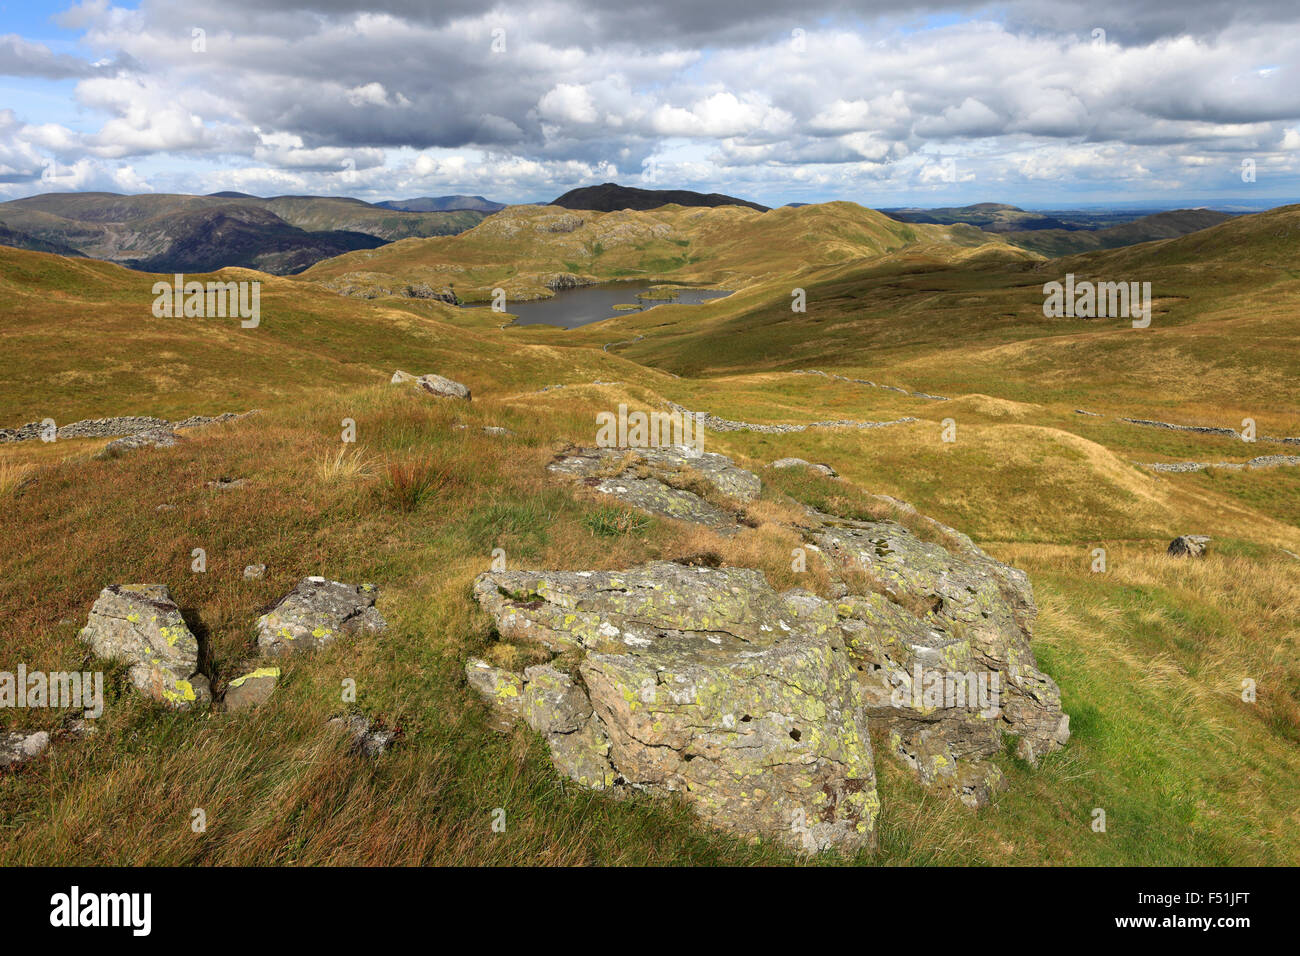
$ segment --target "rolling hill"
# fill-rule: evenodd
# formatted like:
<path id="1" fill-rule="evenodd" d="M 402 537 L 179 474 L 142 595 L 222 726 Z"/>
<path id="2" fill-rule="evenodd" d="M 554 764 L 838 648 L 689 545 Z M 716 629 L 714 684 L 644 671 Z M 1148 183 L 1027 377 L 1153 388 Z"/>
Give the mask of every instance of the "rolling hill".
<path id="1" fill-rule="evenodd" d="M 133 414 L 170 418 L 261 408 L 261 414 L 195 431 L 180 445 L 98 460 L 102 439 L 0 444 L 0 614 L 10 625 L 10 653 L 48 669 L 78 667 L 86 655 L 75 635 L 99 589 L 112 580 L 166 580 L 189 618 L 201 622 L 215 688 L 249 667 L 248 621 L 305 574 L 377 583 L 390 629 L 382 640 L 348 640 L 288 663 L 272 699 L 250 714 L 176 717 L 116 689 L 92 739 L 73 738 L 55 710 L 22 716 L 54 734 L 50 758 L 7 779 L 0 826 L 22 837 L 0 843 L 0 862 L 79 863 L 93 831 L 95 860 L 128 863 L 791 863 L 784 851 L 706 831 L 680 805 L 639 792 L 620 799 L 560 783 L 541 738 L 522 728 L 500 735 L 463 677 L 466 656 L 506 653 L 469 591 L 500 547 L 511 567 L 623 569 L 663 556 L 760 569 L 779 587 L 810 587 L 791 570 L 791 542 L 770 519 L 787 507 L 850 508 L 862 489 L 913 503 L 1030 575 L 1038 608 L 1033 651 L 1060 685 L 1073 739 L 1032 770 L 1010 754 L 995 758 L 1011 786 L 979 814 L 926 790 L 882 755 L 881 849 L 856 864 L 1295 864 L 1300 858 L 1295 781 L 1300 778 L 1300 560 L 1299 469 L 1283 467 L 1156 475 L 1140 462 L 1247 459 L 1266 450 L 1231 437 L 1138 427 L 1120 417 L 1232 426 L 1250 413 L 1264 435 L 1300 434 L 1296 404 L 1299 207 L 1239 218 L 1183 237 L 1046 261 L 969 226 L 906 225 L 843 202 L 763 213 L 736 207 L 602 214 L 515 207 L 458 237 L 410 240 L 341 257 L 494 281 L 539 274 L 581 249 L 593 277 L 631 269 L 727 279 L 739 292 L 699 307 L 668 306 L 579 329 L 499 328 L 496 315 L 413 298 L 345 299 L 305 277 L 225 270 L 220 279 L 262 281 L 262 323 L 254 330 L 225 319 L 153 319 L 151 276 L 102 262 L 0 248 L 0 344 L 16 361 L 0 370 L 0 425 Z M 663 408 L 668 401 L 748 427 L 706 430 L 706 446 L 763 475 L 767 491 L 731 538 L 665 518 L 634 522 L 587 491 L 546 477 L 557 450 L 592 443 L 594 410 Z M 1158 304 L 1153 325 L 1043 318 L 1041 285 L 1069 268 L 1084 277 L 1151 280 Z M 339 675 L 359 675 L 363 711 L 402 734 L 382 760 L 349 760 L 327 720 L 338 712 Z M 387 384 L 394 368 L 443 373 L 473 388 L 473 402 L 450 402 Z M 194 805 L 219 808 L 220 840 L 197 842 L 182 820 Z M 1213 550 L 1199 562 L 1166 557 L 1170 537 L 1209 533 Z M 833 466 L 840 478 L 765 467 L 790 455 Z M 510 840 L 483 823 L 509 793 Z M 1087 824 L 1099 805 L 1114 824 L 1104 841 Z M 894 422 L 891 426 L 775 428 L 829 421 Z M 1241 701 L 1241 674 L 1267 689 L 1254 705 Z M 806 289 L 807 312 L 790 311 L 791 288 Z M 208 552 L 207 573 L 190 571 L 193 547 Z M 357 423 L 357 442 L 339 444 L 342 420 Z M 222 475 L 245 479 L 229 491 L 207 486 Z M 268 565 L 264 581 L 240 575 L 252 563 Z"/>
<path id="2" fill-rule="evenodd" d="M 198 196 L 156 194 L 129 196 L 106 193 L 50 193 L 0 204 L 0 220 L 17 233 L 95 258 L 164 271 L 209 269 L 224 266 L 249 266 L 280 274 L 299 270 L 320 259 L 406 237 L 449 234 L 468 228 L 483 219 L 483 213 L 469 211 L 417 213 L 383 209 L 355 199 L 287 196 L 264 199 L 233 193 Z"/>
<path id="3" fill-rule="evenodd" d="M 1233 215 L 1208 209 L 1184 209 L 1158 213 L 1142 217 L 1130 222 L 1093 230 L 1038 228 L 1032 230 L 1001 232 L 1007 242 L 1052 258 L 1097 249 L 1113 248 L 1180 236 L 1226 222 Z"/>
<path id="4" fill-rule="evenodd" d="M 469 210 L 490 214 L 505 208 L 505 204 L 489 200 L 481 196 L 452 195 L 437 197 L 422 197 L 410 199 L 382 201 L 374 204 L 378 207 L 402 211 L 417 212 L 427 212 Z"/>
<path id="5" fill-rule="evenodd" d="M 362 295 L 423 284 L 440 291 L 452 288 L 466 302 L 485 301 L 496 286 L 516 300 L 551 296 L 556 288 L 622 279 L 667 280 L 742 288 L 765 276 L 795 277 L 813 269 L 871 258 L 906 247 L 933 248 L 939 255 L 962 259 L 977 250 L 1024 260 L 1033 256 L 971 226 L 911 226 L 852 203 L 838 202 L 760 212 L 743 206 L 691 207 L 668 205 L 645 211 L 577 212 L 550 206 L 512 206 L 457 236 L 407 240 L 377 249 L 344 255 L 318 264 L 301 276 L 339 291 Z"/>
<path id="6" fill-rule="evenodd" d="M 945 224 L 966 223 L 1000 236 L 1012 245 L 1052 258 L 1091 250 L 1111 248 L 1178 236 L 1215 225 L 1232 218 L 1231 214 L 1205 209 L 1182 209 L 1143 215 L 1139 213 L 1067 211 L 1048 213 L 1030 212 L 1009 204 L 982 203 L 968 206 L 925 209 L 897 209 L 881 210 L 892 218 L 909 223 Z"/>

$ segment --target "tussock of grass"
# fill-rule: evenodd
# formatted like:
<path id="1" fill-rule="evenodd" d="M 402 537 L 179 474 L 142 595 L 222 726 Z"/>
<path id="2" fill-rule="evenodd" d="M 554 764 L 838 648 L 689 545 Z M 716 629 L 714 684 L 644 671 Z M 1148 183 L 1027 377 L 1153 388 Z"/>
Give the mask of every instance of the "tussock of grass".
<path id="1" fill-rule="evenodd" d="M 374 461 L 366 456 L 363 450 L 359 448 L 350 449 L 345 445 L 332 454 L 325 453 L 316 461 L 315 474 L 324 483 L 344 482 L 373 477 Z"/>
<path id="2" fill-rule="evenodd" d="M 583 520 L 583 525 L 599 537 L 618 537 L 628 535 L 644 535 L 650 526 L 652 519 L 644 513 L 624 507 L 602 506 L 589 513 Z"/>

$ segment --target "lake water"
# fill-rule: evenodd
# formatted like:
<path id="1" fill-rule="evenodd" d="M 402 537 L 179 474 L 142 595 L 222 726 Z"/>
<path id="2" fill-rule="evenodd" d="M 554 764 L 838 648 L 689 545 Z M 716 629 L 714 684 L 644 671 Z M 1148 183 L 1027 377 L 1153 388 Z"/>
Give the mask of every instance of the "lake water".
<path id="1" fill-rule="evenodd" d="M 627 282 L 623 283 L 607 283 L 556 292 L 552 298 L 532 301 L 507 302 L 506 314 L 516 316 L 515 325 L 547 324 L 570 329 L 617 316 L 631 314 L 665 304 L 693 305 L 730 295 L 728 291 L 697 289 L 680 289 L 677 298 L 671 301 L 654 301 L 637 299 L 637 294 L 653 288 L 650 284 Z M 614 305 L 633 304 L 638 306 L 638 310 L 615 310 Z"/>

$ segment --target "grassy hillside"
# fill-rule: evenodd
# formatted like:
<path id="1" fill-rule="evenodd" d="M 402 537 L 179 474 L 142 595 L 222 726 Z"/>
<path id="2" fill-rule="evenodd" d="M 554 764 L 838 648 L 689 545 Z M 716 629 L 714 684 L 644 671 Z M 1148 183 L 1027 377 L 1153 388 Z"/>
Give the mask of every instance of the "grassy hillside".
<path id="1" fill-rule="evenodd" d="M 272 700 L 254 712 L 208 716 L 159 712 L 112 679 L 113 696 L 93 738 L 58 737 L 42 759 L 0 779 L 0 863 L 759 863 L 791 858 L 700 828 L 681 805 L 644 795 L 618 801 L 560 781 L 539 738 L 520 728 L 499 736 L 461 674 L 464 658 L 488 648 L 490 623 L 469 598 L 469 584 L 502 547 L 510 567 L 611 568 L 709 549 L 791 587 L 788 541 L 763 520 L 729 539 L 659 518 L 611 534 L 600 501 L 546 478 L 545 464 L 565 443 L 591 444 L 595 411 L 675 403 L 759 424 L 916 417 L 915 423 L 870 431 L 708 432 L 705 445 L 755 469 L 786 455 L 831 463 L 845 482 L 794 472 L 764 472 L 771 487 L 814 505 L 843 504 L 857 487 L 906 499 L 1029 573 L 1040 609 L 1034 652 L 1061 687 L 1074 739 L 1033 771 L 1005 757 L 1010 789 L 978 814 L 920 788 L 877 748 L 884 804 L 879 853 L 854 864 L 1300 864 L 1300 558 L 1300 468 L 1156 475 L 1133 462 L 1244 459 L 1287 448 L 1126 424 L 1116 416 L 1232 426 L 1250 409 L 1264 434 L 1300 435 L 1294 388 L 1297 359 L 1296 208 L 1236 220 L 1191 236 L 1045 264 L 969 228 L 902 225 L 846 203 L 760 213 L 735 208 L 582 215 L 569 232 L 564 210 L 515 207 L 456 238 L 412 240 L 322 263 L 300 278 L 263 280 L 262 326 L 246 331 L 234 320 L 156 320 L 150 313 L 152 278 L 104 264 L 0 248 L 0 346 L 23 359 L 0 372 L 0 426 L 121 414 L 183 415 L 262 407 L 263 414 L 193 432 L 181 446 L 97 461 L 98 440 L 0 445 L 0 607 L 10 658 L 52 671 L 86 661 L 75 635 L 101 586 L 118 580 L 165 581 L 207 643 L 218 688 L 252 658 L 249 626 L 259 610 L 307 573 L 378 584 L 390 631 L 291 661 Z M 409 281 L 444 274 L 466 291 L 504 281 L 525 292 L 551 271 L 614 279 L 620 272 L 726 284 L 738 293 L 697 307 L 667 306 L 567 332 L 539 326 L 499 329 L 493 315 L 417 299 L 347 299 L 317 285 L 366 267 Z M 1085 277 L 1152 280 L 1158 303 L 1152 327 L 1043 318 L 1041 284 L 1068 268 Z M 323 721 L 340 710 L 339 681 L 354 678 L 364 712 L 402 733 L 397 747 L 376 762 L 353 759 Z M 474 402 L 454 405 L 384 384 L 394 368 L 442 373 L 471 386 Z M 1163 549 L 1180 532 L 1215 536 L 1204 562 L 1172 561 Z M 0 726 L 60 728 L 63 714 L 0 710 Z M 814 369 L 948 397 L 939 401 L 798 370 Z M 414 468 L 428 479 L 412 506 L 393 477 Z M 206 574 L 190 573 L 190 550 L 202 545 L 210 557 Z M 205 487 L 219 475 L 249 479 L 235 492 Z M 508 809 L 508 838 L 491 831 L 493 808 Z M 357 421 L 357 445 L 339 443 L 341 419 Z M 806 288 L 808 312 L 790 312 L 792 287 Z M 244 581 L 244 564 L 265 562 L 267 580 Z M 1240 700 L 1242 677 L 1258 681 L 1258 703 Z M 188 828 L 193 807 L 208 812 L 205 836 Z M 1093 808 L 1107 809 L 1108 833 L 1090 829 Z M 1097 547 L 1107 549 L 1107 572 L 1090 570 Z M 956 422 L 956 442 L 940 440 L 944 419 Z"/>
<path id="2" fill-rule="evenodd" d="M 200 271 L 227 266 L 249 267 L 278 274 L 289 274 L 330 256 L 412 236 L 448 235 L 470 227 L 483 219 L 483 213 L 466 210 L 447 212 L 408 212 L 381 208 L 355 199 L 287 196 L 264 199 L 235 193 L 204 196 L 158 194 L 128 196 L 105 193 L 51 193 L 0 204 L 0 220 L 24 239 L 16 245 L 34 249 L 36 241 L 51 244 L 50 252 L 69 249 L 93 258 L 114 261 L 146 271 Z"/>
<path id="3" fill-rule="evenodd" d="M 1114 248 L 1180 236 L 1219 224 L 1233 218 L 1230 214 L 1204 209 L 1185 209 L 1158 213 L 1140 218 L 1131 222 L 1094 230 L 1040 229 L 1004 232 L 1002 237 L 1012 244 L 1051 257 L 1056 257 L 1094 250 Z"/>
<path id="4" fill-rule="evenodd" d="M 452 287 L 466 301 L 485 301 L 495 287 L 505 288 L 509 300 L 545 297 L 564 285 L 635 278 L 711 284 L 730 289 L 743 288 L 765 277 L 795 278 L 817 267 L 868 259 L 906 247 L 939 246 L 947 257 L 962 257 L 978 245 L 1021 258 L 1030 257 L 969 226 L 909 226 L 852 203 L 836 202 L 760 213 L 737 205 L 706 208 L 667 206 L 643 212 L 570 211 L 552 206 L 512 206 L 458 236 L 398 242 L 384 248 L 343 255 L 316 265 L 301 277 L 340 290 L 424 283 L 437 290 Z"/>

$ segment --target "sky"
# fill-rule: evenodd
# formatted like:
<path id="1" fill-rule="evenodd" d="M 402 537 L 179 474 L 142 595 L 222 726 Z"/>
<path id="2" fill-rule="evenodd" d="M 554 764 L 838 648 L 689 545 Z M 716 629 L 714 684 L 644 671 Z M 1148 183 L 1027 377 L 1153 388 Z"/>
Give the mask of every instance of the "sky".
<path id="1" fill-rule="evenodd" d="M 466 193 L 506 202 L 549 200 L 572 188 L 604 182 L 727 193 L 771 205 L 844 199 L 875 207 L 944 206 L 990 201 L 1053 209 L 1118 204 L 1260 208 L 1300 200 L 1300 4 L 1293 0 L 1092 0 L 1082 3 L 1017 0 L 994 4 L 920 0 L 663 0 L 652 5 L 621 0 L 368 0 L 149 0 L 38 4 L 0 2 L 0 199 L 67 191 L 350 195 L 369 200 Z"/>

